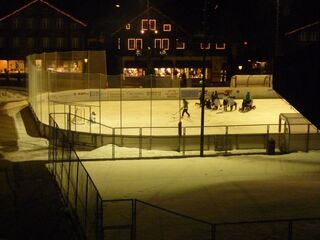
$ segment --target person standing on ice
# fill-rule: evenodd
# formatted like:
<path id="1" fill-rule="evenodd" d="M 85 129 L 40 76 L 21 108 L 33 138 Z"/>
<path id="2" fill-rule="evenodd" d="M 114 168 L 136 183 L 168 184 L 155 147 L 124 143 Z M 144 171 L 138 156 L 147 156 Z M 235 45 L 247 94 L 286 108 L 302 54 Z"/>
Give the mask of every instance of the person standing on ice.
<path id="1" fill-rule="evenodd" d="M 96 114 L 93 110 L 90 117 L 90 121 L 94 123 L 96 122 Z"/>
<path id="2" fill-rule="evenodd" d="M 183 109 L 182 114 L 182 118 L 184 115 L 185 112 L 188 116 L 189 118 L 190 116 L 190 115 L 188 111 L 188 107 L 189 103 L 186 99 L 183 99 L 183 107 L 180 109 Z"/>

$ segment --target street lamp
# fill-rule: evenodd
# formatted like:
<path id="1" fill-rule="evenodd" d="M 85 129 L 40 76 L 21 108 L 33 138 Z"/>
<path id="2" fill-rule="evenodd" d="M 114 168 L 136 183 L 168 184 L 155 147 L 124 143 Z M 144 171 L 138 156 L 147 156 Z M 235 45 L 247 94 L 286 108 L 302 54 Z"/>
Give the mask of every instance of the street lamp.
<path id="1" fill-rule="evenodd" d="M 203 52 L 203 65 L 202 70 L 201 97 L 200 101 L 201 107 L 201 117 L 200 136 L 200 156 L 203 157 L 204 155 L 204 110 L 205 112 L 204 104 L 205 106 L 204 102 L 206 79 L 205 75 L 206 65 L 206 45 L 207 39 L 206 35 L 207 19 L 207 4 L 208 6 L 207 0 L 204 1 L 203 16 L 203 45 L 204 43 Z"/>

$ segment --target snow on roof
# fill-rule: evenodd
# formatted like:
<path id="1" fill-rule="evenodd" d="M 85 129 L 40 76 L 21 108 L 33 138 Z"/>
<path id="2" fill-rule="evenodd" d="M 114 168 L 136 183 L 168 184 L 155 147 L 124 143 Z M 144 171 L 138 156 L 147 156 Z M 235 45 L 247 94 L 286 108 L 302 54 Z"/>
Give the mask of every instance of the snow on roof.
<path id="1" fill-rule="evenodd" d="M 17 9 L 9 14 L 1 18 L 0 17 L 0 22 L 19 13 L 20 12 L 29 7 L 37 2 L 40 2 L 44 4 L 58 12 L 69 18 L 75 22 L 85 27 L 87 24 L 83 22 L 69 14 L 56 7 L 49 3 L 43 0 L 34 0 Z"/>

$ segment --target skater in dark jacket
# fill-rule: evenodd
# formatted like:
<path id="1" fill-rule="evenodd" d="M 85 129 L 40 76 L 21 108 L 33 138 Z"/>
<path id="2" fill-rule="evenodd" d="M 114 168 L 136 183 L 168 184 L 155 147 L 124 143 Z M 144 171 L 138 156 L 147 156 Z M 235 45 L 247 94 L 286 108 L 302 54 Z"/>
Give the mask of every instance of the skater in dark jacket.
<path id="1" fill-rule="evenodd" d="M 190 116 L 190 115 L 188 111 L 188 107 L 189 103 L 186 99 L 183 99 L 183 107 L 180 109 L 183 109 L 182 114 L 182 118 L 184 115 L 185 112 L 188 116 L 189 118 Z"/>

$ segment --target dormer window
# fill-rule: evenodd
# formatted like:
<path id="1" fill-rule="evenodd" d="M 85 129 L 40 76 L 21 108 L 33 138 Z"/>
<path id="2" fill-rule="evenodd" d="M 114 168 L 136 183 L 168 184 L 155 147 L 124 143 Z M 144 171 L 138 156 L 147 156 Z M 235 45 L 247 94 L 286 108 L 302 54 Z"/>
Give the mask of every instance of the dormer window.
<path id="1" fill-rule="evenodd" d="M 126 24 L 125 28 L 127 29 L 125 30 L 130 30 L 131 28 L 131 24 L 129 22 L 128 24 Z"/>
<path id="2" fill-rule="evenodd" d="M 171 24 L 163 24 L 163 31 L 166 32 L 171 32 Z"/>

